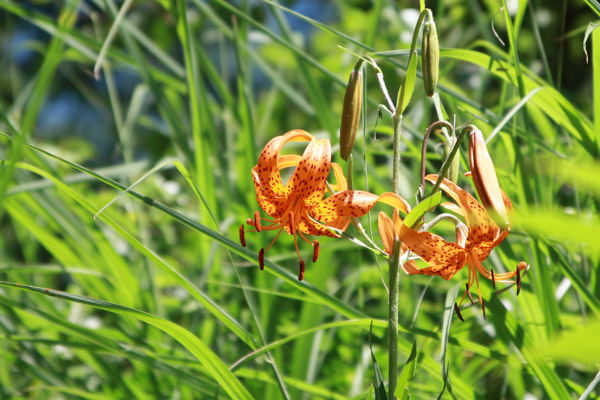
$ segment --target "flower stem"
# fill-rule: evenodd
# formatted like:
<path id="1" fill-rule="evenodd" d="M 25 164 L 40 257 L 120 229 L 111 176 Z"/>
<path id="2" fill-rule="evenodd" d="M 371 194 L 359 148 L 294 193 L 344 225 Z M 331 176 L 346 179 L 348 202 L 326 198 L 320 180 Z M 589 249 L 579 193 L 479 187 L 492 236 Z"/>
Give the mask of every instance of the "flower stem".
<path id="1" fill-rule="evenodd" d="M 394 249 L 389 264 L 389 270 L 388 325 L 388 343 L 389 363 L 388 398 L 391 400 L 395 399 L 395 392 L 397 384 L 398 348 L 398 290 L 400 263 L 400 241 L 396 239 L 394 245 Z M 401 132 L 402 116 L 393 116 L 393 130 L 394 134 L 393 139 L 394 152 L 393 165 L 393 191 L 398 195 L 400 191 Z"/>
<path id="2" fill-rule="evenodd" d="M 395 399 L 395 394 L 397 383 L 398 353 L 398 292 L 400 261 L 400 241 L 396 239 L 394 245 L 393 255 L 390 260 L 389 267 L 389 315 L 388 333 L 389 367 L 389 379 L 388 388 L 389 394 L 388 398 L 391 400 Z"/>
<path id="3" fill-rule="evenodd" d="M 400 193 L 400 172 L 401 150 L 401 134 L 402 116 L 393 116 L 393 145 L 394 149 L 393 162 L 393 192 L 399 195 Z"/>

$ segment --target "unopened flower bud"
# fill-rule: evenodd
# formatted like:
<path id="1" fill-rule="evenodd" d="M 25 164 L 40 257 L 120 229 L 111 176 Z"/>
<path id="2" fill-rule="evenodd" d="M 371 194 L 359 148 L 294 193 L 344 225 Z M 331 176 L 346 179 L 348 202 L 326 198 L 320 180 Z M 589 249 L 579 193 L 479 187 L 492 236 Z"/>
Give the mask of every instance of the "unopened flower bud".
<path id="1" fill-rule="evenodd" d="M 432 14 L 430 10 L 427 10 L 427 14 L 425 18 L 423 30 L 421 51 L 422 59 L 422 69 L 424 86 L 427 96 L 431 97 L 434 93 L 437 85 L 439 74 L 439 45 L 436 26 Z"/>
<path id="2" fill-rule="evenodd" d="M 500 188 L 494 166 L 488 151 L 486 145 L 483 135 L 479 129 L 474 126 L 470 133 L 469 149 L 471 173 L 475 187 L 480 198 L 481 202 L 497 224 L 503 229 L 510 227 L 510 220 L 502 190 Z"/>
<path id="3" fill-rule="evenodd" d="M 357 63 L 350 76 L 345 93 L 341 119 L 340 136 L 340 151 L 342 159 L 347 160 L 353 148 L 360 120 L 360 115 L 362 106 L 363 90 L 363 80 L 362 65 L 363 61 L 361 58 Z"/>

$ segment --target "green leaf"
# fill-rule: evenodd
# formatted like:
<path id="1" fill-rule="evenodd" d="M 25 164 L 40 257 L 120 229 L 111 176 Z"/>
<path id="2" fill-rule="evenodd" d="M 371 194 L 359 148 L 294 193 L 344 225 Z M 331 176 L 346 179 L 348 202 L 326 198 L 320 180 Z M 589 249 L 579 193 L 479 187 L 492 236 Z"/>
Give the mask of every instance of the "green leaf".
<path id="1" fill-rule="evenodd" d="M 587 48 L 586 44 L 590 34 L 599 26 L 600 26 L 600 22 L 596 21 L 598 22 L 589 22 L 587 29 L 586 29 L 583 41 L 583 48 L 586 58 L 586 63 L 588 63 L 588 55 Z"/>
<path id="2" fill-rule="evenodd" d="M 549 343 L 537 348 L 535 352 L 536 357 L 543 362 L 548 358 L 561 364 L 575 364 L 580 366 L 584 366 L 590 371 L 597 371 L 598 360 L 600 360 L 600 346 L 597 345 L 598 341 L 598 333 L 600 330 L 600 321 L 596 320 L 585 325 L 566 331 L 557 337 L 550 339 Z"/>
<path id="3" fill-rule="evenodd" d="M 406 217 L 404 222 L 407 226 L 414 229 L 419 225 L 423 216 L 428 212 L 432 211 L 440 204 L 441 200 L 441 192 L 439 191 L 431 196 L 425 199 L 412 209 L 410 213 Z"/>
<path id="4" fill-rule="evenodd" d="M 372 326 L 372 322 L 369 335 L 369 344 L 374 372 L 375 381 L 373 384 L 375 388 L 375 400 L 387 400 L 387 395 L 386 391 L 383 377 L 379 366 L 372 350 L 371 340 Z"/>
<path id="5" fill-rule="evenodd" d="M 600 2 L 597 0 L 584 0 L 585 3 L 594 11 L 600 16 Z"/>
<path id="6" fill-rule="evenodd" d="M 462 282 L 452 287 L 447 293 L 445 304 L 444 308 L 445 308 L 442 327 L 441 350 L 441 373 L 444 381 L 444 385 L 438 399 L 441 399 L 447 385 L 449 392 L 455 400 L 457 398 L 452 389 L 449 377 L 449 372 L 447 366 L 447 352 L 449 335 L 453 314 L 454 316 L 454 306 L 458 292 L 462 286 Z"/>
<path id="7" fill-rule="evenodd" d="M 0 286 L 14 288 L 46 295 L 68 301 L 82 304 L 124 316 L 131 317 L 147 323 L 161 330 L 176 340 L 195 356 L 206 368 L 206 372 L 214 378 L 233 399 L 253 399 L 250 394 L 236 377 L 211 349 L 202 341 L 187 330 L 176 324 L 145 312 L 102 300 L 55 290 L 9 282 L 0 281 Z"/>
<path id="8" fill-rule="evenodd" d="M 406 74 L 401 88 L 398 94 L 397 103 L 397 114 L 402 115 L 409 103 L 411 99 L 413 93 L 416 80 L 417 62 L 416 51 L 410 55 L 409 62 Z"/>
<path id="9" fill-rule="evenodd" d="M 408 382 L 412 379 L 416 372 L 417 366 L 417 351 L 416 340 L 414 340 L 412 347 L 411 352 L 404 366 L 398 379 L 395 395 L 400 400 L 405 400 L 409 399 L 410 395 Z"/>

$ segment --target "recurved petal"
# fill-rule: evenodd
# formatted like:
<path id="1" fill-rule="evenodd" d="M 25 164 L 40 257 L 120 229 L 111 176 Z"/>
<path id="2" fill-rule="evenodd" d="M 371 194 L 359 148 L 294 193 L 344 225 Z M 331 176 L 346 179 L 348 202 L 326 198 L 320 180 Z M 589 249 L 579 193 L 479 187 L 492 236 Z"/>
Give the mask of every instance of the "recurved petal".
<path id="1" fill-rule="evenodd" d="M 470 133 L 469 151 L 471 171 L 474 184 L 482 203 L 497 224 L 502 228 L 507 228 L 510 224 L 503 196 L 498 181 L 494 166 L 488 151 L 486 145 L 483 135 L 479 129 L 475 128 Z"/>
<path id="2" fill-rule="evenodd" d="M 348 186 L 347 181 L 339 164 L 331 162 L 331 166 L 333 171 L 334 171 L 334 175 L 336 179 L 336 184 L 332 184 L 333 189 L 337 191 L 343 191 L 348 189 Z"/>
<path id="3" fill-rule="evenodd" d="M 448 279 L 452 276 L 466 264 L 466 258 L 465 249 L 454 243 L 447 242 L 439 236 L 428 232 L 417 232 L 403 224 L 398 235 L 399 240 L 409 249 L 414 253 L 418 255 L 431 266 L 427 268 L 422 269 L 415 273 L 430 275 L 442 275 L 444 279 Z"/>
<path id="4" fill-rule="evenodd" d="M 302 213 L 298 219 L 297 228 L 300 232 L 315 236 L 319 236 L 340 237 L 323 225 L 317 223 L 310 218 L 307 213 Z M 343 227 L 335 227 L 343 230 L 347 227 L 348 223 Z"/>
<path id="5" fill-rule="evenodd" d="M 406 201 L 396 194 L 389 192 L 385 193 L 380 196 L 364 191 L 351 191 L 347 191 L 339 192 L 320 202 L 310 209 L 310 214 L 317 220 L 326 224 L 340 217 L 360 217 L 370 211 L 378 201 L 385 203 L 406 212 L 411 209 Z"/>
<path id="6" fill-rule="evenodd" d="M 261 153 L 257 164 L 255 168 L 258 181 L 260 187 L 266 197 L 279 196 L 288 196 L 290 189 L 283 186 L 278 166 L 279 154 L 285 143 L 292 141 L 312 141 L 313 137 L 308 132 L 301 130 L 292 130 L 281 136 L 276 137 L 269 141 Z"/>
<path id="7" fill-rule="evenodd" d="M 394 228 L 392 220 L 384 212 L 380 212 L 378 216 L 378 228 L 384 248 L 385 254 L 391 255 L 393 250 L 395 236 L 394 233 Z"/>
<path id="8" fill-rule="evenodd" d="M 496 239 L 499 232 L 499 228 L 496 224 L 490 217 L 484 207 L 472 196 L 452 182 L 444 178 L 440 187 L 448 196 L 452 197 L 463 210 L 466 223 L 469 229 L 469 235 L 468 240 L 475 243 L 488 242 L 492 242 Z M 429 175 L 425 178 L 431 182 L 437 181 L 437 175 Z"/>
<path id="9" fill-rule="evenodd" d="M 287 208 L 288 198 L 282 195 L 277 196 L 272 193 L 262 189 L 260 183 L 257 172 L 256 173 L 256 166 L 253 170 L 253 178 L 255 189 L 257 201 L 261 208 L 270 216 L 274 218 L 279 219 L 288 207 Z M 267 196 L 266 193 L 270 193 L 270 196 Z"/>
<path id="10" fill-rule="evenodd" d="M 331 163 L 331 146 L 328 139 L 314 140 L 309 143 L 294 173 L 290 179 L 287 186 L 290 191 L 290 195 L 300 199 L 304 199 L 305 203 L 310 206 L 314 205 L 323 198 L 324 192 L 326 187 L 325 183 L 329 174 Z"/>

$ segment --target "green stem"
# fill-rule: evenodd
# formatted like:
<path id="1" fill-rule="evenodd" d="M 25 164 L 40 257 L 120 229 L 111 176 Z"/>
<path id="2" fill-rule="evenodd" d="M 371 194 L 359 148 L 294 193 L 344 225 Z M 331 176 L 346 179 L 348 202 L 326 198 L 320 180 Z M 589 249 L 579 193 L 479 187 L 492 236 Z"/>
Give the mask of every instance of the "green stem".
<path id="1" fill-rule="evenodd" d="M 389 320 L 388 328 L 389 344 L 389 381 L 388 388 L 389 394 L 388 399 L 394 400 L 397 383 L 398 353 L 398 292 L 400 261 L 400 241 L 396 239 L 394 245 L 393 255 L 390 260 L 389 267 L 389 312 L 388 316 Z"/>
<path id="2" fill-rule="evenodd" d="M 401 145 L 401 134 L 402 116 L 393 116 L 393 145 L 394 149 L 393 162 L 393 192 L 399 195 L 400 193 L 400 177 Z"/>
<path id="3" fill-rule="evenodd" d="M 444 176 L 445 176 L 453 160 L 457 155 L 461 142 L 466 135 L 474 129 L 474 125 L 467 125 L 460 133 L 457 138 L 456 142 L 447 158 L 444 162 L 441 168 L 439 173 L 438 178 L 433 188 L 427 197 L 430 197 L 438 191 Z"/>
<path id="4" fill-rule="evenodd" d="M 389 308 L 388 319 L 388 337 L 389 367 L 389 379 L 388 383 L 389 399 L 391 400 L 395 399 L 395 392 L 397 384 L 398 348 L 398 291 L 400 259 L 400 241 L 396 239 L 394 245 L 394 249 L 389 262 L 389 291 L 388 304 Z M 393 191 L 398 195 L 400 191 L 401 132 L 402 116 L 394 115 L 393 120 L 394 155 L 393 162 Z"/>

